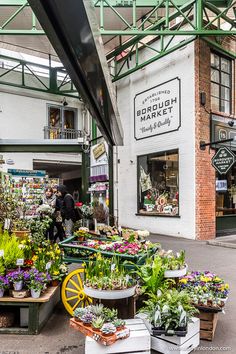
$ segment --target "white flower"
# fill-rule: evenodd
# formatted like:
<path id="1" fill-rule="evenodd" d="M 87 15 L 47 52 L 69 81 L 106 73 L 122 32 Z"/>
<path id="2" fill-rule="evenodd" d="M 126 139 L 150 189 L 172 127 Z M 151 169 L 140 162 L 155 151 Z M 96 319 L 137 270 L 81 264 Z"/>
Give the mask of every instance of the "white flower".
<path id="1" fill-rule="evenodd" d="M 137 231 L 138 235 L 138 236 L 143 237 L 148 237 L 150 234 L 151 233 L 147 230 L 139 230 Z"/>

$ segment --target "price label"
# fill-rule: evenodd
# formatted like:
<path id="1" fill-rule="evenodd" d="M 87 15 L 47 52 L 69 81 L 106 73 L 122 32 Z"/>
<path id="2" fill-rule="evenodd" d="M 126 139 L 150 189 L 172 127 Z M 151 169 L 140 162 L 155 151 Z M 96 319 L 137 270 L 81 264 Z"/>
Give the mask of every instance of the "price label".
<path id="1" fill-rule="evenodd" d="M 116 266 L 114 263 L 112 264 L 111 265 L 111 271 L 114 271 Z"/>
<path id="2" fill-rule="evenodd" d="M 18 266 L 23 266 L 24 264 L 24 259 L 17 259 L 16 264 Z"/>
<path id="3" fill-rule="evenodd" d="M 0 251 L 0 257 L 4 257 L 4 250 L 2 248 Z"/>
<path id="4" fill-rule="evenodd" d="M 51 268 L 52 262 L 48 262 L 46 265 L 46 270 L 49 270 Z"/>

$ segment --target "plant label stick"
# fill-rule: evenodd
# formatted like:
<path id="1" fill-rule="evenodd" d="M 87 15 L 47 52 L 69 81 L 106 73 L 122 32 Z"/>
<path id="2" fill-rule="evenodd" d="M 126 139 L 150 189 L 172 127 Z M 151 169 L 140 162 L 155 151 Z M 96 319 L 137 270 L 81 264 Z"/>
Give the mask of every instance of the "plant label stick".
<path id="1" fill-rule="evenodd" d="M 0 251 L 0 257 L 4 257 L 4 250 L 2 248 Z"/>

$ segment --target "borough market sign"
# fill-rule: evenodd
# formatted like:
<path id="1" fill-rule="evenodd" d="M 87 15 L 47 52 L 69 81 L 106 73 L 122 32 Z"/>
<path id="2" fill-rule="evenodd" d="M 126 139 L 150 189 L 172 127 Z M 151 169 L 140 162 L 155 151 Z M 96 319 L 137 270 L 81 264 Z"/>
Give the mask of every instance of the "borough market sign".
<path id="1" fill-rule="evenodd" d="M 221 174 L 226 174 L 233 165 L 234 165 L 235 161 L 235 157 L 234 153 L 230 151 L 227 147 L 221 147 L 212 158 L 212 164 L 215 169 Z"/>
<path id="2" fill-rule="evenodd" d="M 178 130 L 181 124 L 180 113 L 180 78 L 175 78 L 167 82 L 163 83 L 136 95 L 134 101 L 134 131 L 135 139 L 138 140 L 162 134 L 168 133 L 172 131 Z"/>

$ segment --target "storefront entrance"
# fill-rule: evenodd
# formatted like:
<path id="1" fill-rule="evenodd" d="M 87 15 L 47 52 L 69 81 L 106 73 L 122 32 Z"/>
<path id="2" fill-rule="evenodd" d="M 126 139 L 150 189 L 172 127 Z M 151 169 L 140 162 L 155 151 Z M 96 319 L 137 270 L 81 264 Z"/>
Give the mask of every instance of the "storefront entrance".
<path id="1" fill-rule="evenodd" d="M 236 234 L 236 164 L 234 164 L 228 171 L 226 174 L 220 174 L 217 170 L 216 175 L 216 236 L 225 236 L 229 235 Z M 212 119 L 211 141 L 217 141 L 227 139 L 233 139 L 236 135 L 236 129 L 233 124 L 228 124 L 232 122 L 232 119 L 214 115 L 213 114 Z M 236 145 L 234 141 L 233 141 L 219 146 L 219 147 L 224 146 L 228 147 L 229 150 L 235 154 L 236 149 Z"/>

